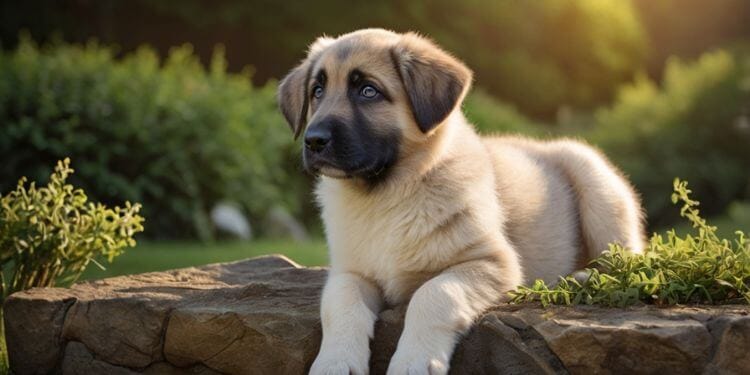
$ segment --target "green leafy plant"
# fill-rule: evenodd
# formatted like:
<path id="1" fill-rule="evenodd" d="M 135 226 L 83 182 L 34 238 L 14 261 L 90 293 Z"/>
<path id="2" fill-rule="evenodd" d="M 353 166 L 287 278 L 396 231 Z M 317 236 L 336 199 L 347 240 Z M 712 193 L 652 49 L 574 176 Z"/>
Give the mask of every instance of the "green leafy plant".
<path id="1" fill-rule="evenodd" d="M 136 243 L 132 236 L 143 230 L 143 218 L 138 215 L 140 204 L 125 203 L 124 207 L 109 208 L 99 203 L 89 202 L 84 191 L 66 183 L 66 179 L 73 173 L 68 158 L 58 163 L 46 187 L 37 188 L 34 182 L 25 187 L 26 178 L 19 179 L 16 190 L 0 198 L 0 257 L 2 297 L 26 288 L 53 286 L 58 282 L 67 283 L 74 282 L 90 262 L 96 263 L 95 257 L 104 257 L 109 263 L 127 247 L 133 247 Z"/>
<path id="2" fill-rule="evenodd" d="M 599 257 L 591 262 L 595 267 L 585 269 L 586 278 L 568 276 L 563 278 L 553 287 L 538 279 L 532 286 L 522 286 L 510 293 L 511 302 L 539 301 L 545 306 L 552 304 L 595 304 L 613 306 L 628 306 L 639 302 L 661 305 L 670 305 L 684 303 L 695 303 L 750 302 L 750 243 L 743 232 L 737 231 L 733 240 L 719 238 L 716 233 L 717 228 L 709 225 L 700 215 L 698 208 L 699 202 L 691 199 L 686 182 L 675 179 L 672 203 L 682 202 L 681 216 L 687 219 L 693 226 L 695 233 L 680 237 L 673 229 L 664 235 L 654 234 L 644 254 L 633 254 L 621 246 L 613 245 Z"/>

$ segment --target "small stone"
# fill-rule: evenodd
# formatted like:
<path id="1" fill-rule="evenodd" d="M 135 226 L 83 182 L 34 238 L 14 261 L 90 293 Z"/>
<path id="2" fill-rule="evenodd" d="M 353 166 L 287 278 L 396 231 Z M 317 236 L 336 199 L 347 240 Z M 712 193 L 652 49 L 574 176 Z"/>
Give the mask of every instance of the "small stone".
<path id="1" fill-rule="evenodd" d="M 211 210 L 210 215 L 212 223 L 219 231 L 227 233 L 239 239 L 248 240 L 252 239 L 252 230 L 249 222 L 236 205 L 228 202 L 219 202 Z"/>
<path id="2" fill-rule="evenodd" d="M 270 211 L 265 221 L 267 225 L 266 231 L 269 235 L 283 237 L 290 237 L 296 241 L 309 241 L 309 235 L 304 226 L 285 209 L 276 205 Z"/>

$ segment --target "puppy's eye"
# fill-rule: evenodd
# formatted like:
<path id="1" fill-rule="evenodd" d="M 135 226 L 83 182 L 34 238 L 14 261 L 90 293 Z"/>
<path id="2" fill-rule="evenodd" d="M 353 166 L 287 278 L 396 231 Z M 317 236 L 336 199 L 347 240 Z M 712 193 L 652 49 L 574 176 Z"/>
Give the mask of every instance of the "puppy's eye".
<path id="1" fill-rule="evenodd" d="M 366 98 L 371 99 L 376 97 L 379 93 L 377 89 L 370 85 L 365 85 L 360 91 L 360 95 Z"/>
<path id="2" fill-rule="evenodd" d="M 318 85 L 316 85 L 313 89 L 312 93 L 315 98 L 321 98 L 323 94 L 324 91 L 322 87 Z"/>

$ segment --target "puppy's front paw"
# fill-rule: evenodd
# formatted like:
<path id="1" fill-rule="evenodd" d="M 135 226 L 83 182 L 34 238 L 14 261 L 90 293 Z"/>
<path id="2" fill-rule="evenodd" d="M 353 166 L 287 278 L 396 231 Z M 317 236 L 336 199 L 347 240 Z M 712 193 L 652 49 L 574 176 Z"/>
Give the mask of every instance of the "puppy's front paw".
<path id="1" fill-rule="evenodd" d="M 369 373 L 368 360 L 366 355 L 364 359 L 353 356 L 351 352 L 347 353 L 346 351 L 326 352 L 321 351 L 311 367 L 309 374 L 312 375 L 365 375 Z"/>
<path id="2" fill-rule="evenodd" d="M 440 375 L 447 374 L 449 367 L 449 359 L 447 355 L 438 353 L 432 354 L 411 350 L 397 350 L 391 360 L 387 371 L 387 375 Z"/>
<path id="3" fill-rule="evenodd" d="M 316 359 L 310 370 L 310 375 L 339 375 L 360 374 L 364 374 L 353 369 L 351 365 L 339 360 L 322 363 Z"/>

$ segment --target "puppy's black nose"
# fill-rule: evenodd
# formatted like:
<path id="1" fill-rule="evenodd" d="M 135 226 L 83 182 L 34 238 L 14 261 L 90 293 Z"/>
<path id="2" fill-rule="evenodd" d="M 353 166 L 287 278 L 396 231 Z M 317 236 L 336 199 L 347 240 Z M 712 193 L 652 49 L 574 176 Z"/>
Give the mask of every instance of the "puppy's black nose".
<path id="1" fill-rule="evenodd" d="M 312 128 L 309 128 L 305 133 L 304 139 L 305 145 L 308 149 L 314 152 L 318 152 L 322 151 L 331 140 L 331 133 L 330 129 L 325 128 L 321 127 L 316 127 Z"/>

